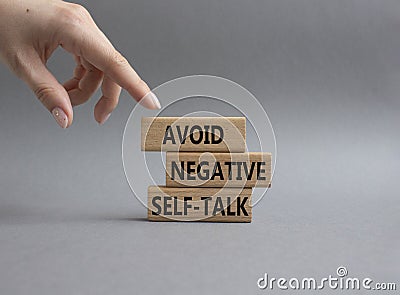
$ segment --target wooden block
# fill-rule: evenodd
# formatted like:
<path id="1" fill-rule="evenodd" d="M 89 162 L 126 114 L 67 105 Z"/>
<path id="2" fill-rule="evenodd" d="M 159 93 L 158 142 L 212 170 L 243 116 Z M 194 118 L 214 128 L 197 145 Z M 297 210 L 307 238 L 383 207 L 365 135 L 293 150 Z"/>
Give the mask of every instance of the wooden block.
<path id="1" fill-rule="evenodd" d="M 184 186 L 197 187 L 269 187 L 271 180 L 271 153 L 262 153 L 258 152 L 244 153 L 191 153 L 185 152 L 181 153 L 171 152 L 167 152 L 166 159 L 166 185 L 169 187 L 180 187 Z"/>
<path id="2" fill-rule="evenodd" d="M 236 188 L 178 188 L 150 186 L 148 189 L 148 220 L 155 221 L 200 221 L 223 222 L 251 222 L 252 216 L 251 198 L 252 190 L 251 188 L 240 189 Z"/>
<path id="3" fill-rule="evenodd" d="M 242 117 L 142 117 L 141 136 L 141 147 L 142 151 L 202 151 L 237 152 L 244 152 L 246 149 L 246 119 Z"/>

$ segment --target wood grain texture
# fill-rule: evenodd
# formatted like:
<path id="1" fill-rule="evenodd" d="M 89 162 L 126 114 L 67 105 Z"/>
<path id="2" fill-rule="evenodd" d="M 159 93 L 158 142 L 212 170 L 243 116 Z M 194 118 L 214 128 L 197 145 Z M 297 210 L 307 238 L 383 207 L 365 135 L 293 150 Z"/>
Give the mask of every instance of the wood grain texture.
<path id="1" fill-rule="evenodd" d="M 156 186 L 150 186 L 148 189 L 148 220 L 153 221 L 197 221 L 220 222 L 251 222 L 252 218 L 252 209 L 251 202 L 252 188 L 239 189 L 241 188 L 179 188 Z"/>
<path id="2" fill-rule="evenodd" d="M 202 151 L 231 152 L 244 152 L 246 149 L 246 119 L 243 117 L 143 117 L 141 124 L 141 147 L 142 151 Z M 222 131 L 222 139 L 220 137 Z"/>
<path id="3" fill-rule="evenodd" d="M 166 157 L 166 185 L 169 187 L 181 187 L 185 186 L 196 187 L 269 187 L 271 180 L 271 153 L 262 153 L 258 152 L 244 153 L 203 153 L 195 152 L 191 153 L 187 152 L 175 153 L 177 152 L 167 152 Z"/>

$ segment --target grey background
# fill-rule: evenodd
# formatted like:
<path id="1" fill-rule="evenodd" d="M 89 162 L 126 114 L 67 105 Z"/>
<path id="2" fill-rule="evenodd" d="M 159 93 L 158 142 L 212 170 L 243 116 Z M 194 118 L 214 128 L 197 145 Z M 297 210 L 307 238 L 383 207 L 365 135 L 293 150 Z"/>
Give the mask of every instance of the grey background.
<path id="1" fill-rule="evenodd" d="M 134 103 L 124 92 L 118 108 L 102 128 L 91 117 L 96 99 L 75 110 L 74 125 L 68 130 L 61 130 L 24 84 L 2 67 L 0 71 L 1 100 L 0 109 L 0 294 L 267 294 L 269 290 L 257 290 L 256 281 L 266 272 L 275 277 L 324 277 L 334 273 L 339 265 L 347 266 L 350 276 L 399 283 L 400 267 L 399 163 L 400 51 L 400 1 L 322 0 L 227 1 L 164 0 L 128 1 L 81 1 L 90 10 L 98 24 L 134 65 L 143 78 L 153 87 L 176 77 L 195 74 L 211 74 L 225 77 L 241 84 L 258 97 L 268 112 L 276 132 L 279 156 L 273 187 L 265 198 L 254 210 L 254 219 L 252 224 L 150 223 L 145 221 L 146 211 L 132 195 L 123 172 L 121 160 L 121 144 L 123 128 Z M 74 68 L 72 59 L 59 50 L 49 64 L 61 81 L 67 79 Z M 324 294 L 334 294 L 340 291 L 325 290 Z"/>

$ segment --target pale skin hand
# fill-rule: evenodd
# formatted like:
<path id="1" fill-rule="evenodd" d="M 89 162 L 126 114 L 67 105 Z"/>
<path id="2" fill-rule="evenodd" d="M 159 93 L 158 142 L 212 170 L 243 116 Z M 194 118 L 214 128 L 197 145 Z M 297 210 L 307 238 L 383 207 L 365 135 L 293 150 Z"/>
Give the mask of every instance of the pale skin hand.
<path id="1" fill-rule="evenodd" d="M 64 128 L 70 127 L 73 120 L 73 111 L 72 107 L 86 102 L 101 85 L 102 96 L 97 103 L 94 110 L 94 118 L 101 124 L 105 122 L 118 103 L 121 87 L 127 90 L 129 94 L 147 108 L 156 109 L 161 108 L 158 99 L 150 90 L 148 86 L 138 75 L 123 56 L 115 49 L 107 38 L 99 29 L 86 9 L 79 5 L 56 0 L 0 0 L 0 59 L 19 77 L 24 80 L 43 104 L 53 115 L 59 125 Z M 71 79 L 63 84 L 59 83 L 46 67 L 46 62 L 59 45 L 73 55 L 77 64 Z"/>

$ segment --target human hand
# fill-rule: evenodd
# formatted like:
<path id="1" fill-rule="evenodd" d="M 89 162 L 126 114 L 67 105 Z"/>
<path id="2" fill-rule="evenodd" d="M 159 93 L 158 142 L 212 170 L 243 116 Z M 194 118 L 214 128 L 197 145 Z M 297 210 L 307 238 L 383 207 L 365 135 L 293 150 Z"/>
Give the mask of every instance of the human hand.
<path id="1" fill-rule="evenodd" d="M 147 108 L 154 109 L 160 108 L 160 104 L 157 98 L 150 90 L 148 86 L 138 75 L 123 56 L 115 49 L 107 38 L 97 26 L 87 10 L 79 5 L 56 0 L 0 0 L 0 59 L 7 64 L 16 75 L 25 81 L 43 104 L 53 115 L 58 124 L 63 128 L 69 127 L 73 120 L 73 111 L 72 107 L 84 103 L 91 97 L 101 84 L 102 96 L 97 103 L 94 110 L 94 117 L 99 124 L 103 124 L 108 118 L 118 103 L 121 87 L 127 90 L 129 94 Z M 73 55 L 77 64 L 72 79 L 61 85 L 46 67 L 46 62 L 59 45 Z"/>

